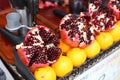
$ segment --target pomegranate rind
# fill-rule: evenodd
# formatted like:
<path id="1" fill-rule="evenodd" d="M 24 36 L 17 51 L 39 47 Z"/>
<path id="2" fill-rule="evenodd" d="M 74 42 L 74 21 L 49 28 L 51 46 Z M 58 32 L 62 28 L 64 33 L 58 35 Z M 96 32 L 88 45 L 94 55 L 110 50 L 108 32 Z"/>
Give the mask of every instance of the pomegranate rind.
<path id="1" fill-rule="evenodd" d="M 71 47 L 78 47 L 83 48 L 90 44 L 94 41 L 94 34 L 95 36 L 94 31 L 93 25 L 92 27 L 89 23 L 90 17 L 90 15 L 86 12 L 81 12 L 79 17 L 77 17 L 72 14 L 68 14 L 63 17 L 60 23 L 59 27 L 61 39 L 67 44 Z M 70 35 L 69 37 L 70 33 L 69 33 L 70 31 L 73 32 L 73 34 L 72 38 Z M 77 33 L 76 31 L 75 33 L 73 29 L 77 30 Z M 69 29 L 70 27 L 70 30 Z"/>
<path id="2" fill-rule="evenodd" d="M 20 46 L 19 48 L 17 47 L 16 48 L 20 59 L 25 65 L 29 67 L 29 61 L 27 56 L 26 55 L 26 51 L 23 47 L 22 49 L 22 45 L 20 44 L 16 46 Z M 37 64 L 33 63 L 31 67 L 30 65 L 31 68 L 43 67 L 49 65 L 49 63 L 43 64 L 41 63 Z"/>
<path id="3" fill-rule="evenodd" d="M 117 7 L 119 8 L 114 7 L 111 2 L 114 1 L 118 2 L 119 3 L 120 3 L 120 1 L 118 0 L 109 0 L 107 7 L 112 9 L 114 14 L 119 21 L 120 17 L 120 9 L 119 11 L 120 7 L 120 5 Z"/>
<path id="4" fill-rule="evenodd" d="M 29 67 L 32 72 L 34 72 L 35 69 L 39 67 L 44 67 L 49 65 L 55 62 L 56 62 L 59 57 L 61 53 L 60 51 L 61 51 L 59 47 L 58 48 L 59 44 L 59 38 L 56 38 L 58 37 L 54 35 L 56 34 L 52 31 L 53 30 L 45 26 L 41 25 L 37 25 L 30 30 L 28 32 L 26 35 L 23 43 L 16 45 L 16 48 L 18 52 L 18 54 L 21 60 L 25 65 Z M 51 50 L 51 54 L 50 52 Z M 54 55 L 55 53 L 55 57 Z"/>
<path id="5" fill-rule="evenodd" d="M 51 29 L 45 26 L 41 25 L 37 25 L 35 26 L 30 30 L 28 31 L 25 37 L 25 41 L 26 41 L 30 33 L 38 30 L 38 28 L 44 28 L 46 30 L 51 31 L 52 34 L 54 34 Z"/>
<path id="6" fill-rule="evenodd" d="M 27 39 L 27 37 L 29 34 L 30 33 L 37 28 L 35 27 L 33 27 L 33 28 L 29 30 L 25 36 L 25 40 L 24 38 L 25 42 Z"/>
<path id="7" fill-rule="evenodd" d="M 78 47 L 79 39 L 79 35 L 76 35 L 74 39 L 73 40 L 69 38 L 71 37 L 68 36 L 68 31 L 64 30 L 66 29 L 61 29 L 61 25 L 64 24 L 65 20 L 69 19 L 69 15 L 70 16 L 73 14 L 68 14 L 66 15 L 61 19 L 59 27 L 60 32 L 60 36 L 63 41 L 71 47 Z"/>
<path id="8" fill-rule="evenodd" d="M 27 67 L 29 63 L 29 62 L 26 55 L 26 51 L 23 49 L 21 48 L 23 47 L 18 47 L 20 48 L 16 48 L 20 59 Z M 17 46 L 18 46 L 18 45 L 17 44 Z"/>
<path id="9" fill-rule="evenodd" d="M 115 10 L 113 10 L 109 7 L 108 6 L 104 7 L 105 6 L 101 5 L 105 3 L 101 1 L 103 0 L 93 0 L 93 2 L 89 4 L 88 9 L 88 11 L 91 17 L 91 22 L 94 26 L 95 28 L 95 32 L 98 33 L 108 31 L 113 29 L 114 27 L 115 29 L 114 25 L 116 22 L 116 17 L 114 13 L 113 15 L 114 11 Z M 108 4 L 109 6 L 110 2 L 110 0 Z"/>
<path id="10" fill-rule="evenodd" d="M 78 47 L 79 39 L 79 35 L 76 34 L 75 38 L 72 40 L 70 39 L 66 31 L 64 29 L 60 31 L 61 37 L 61 38 L 65 43 L 66 41 L 66 44 L 70 45 L 72 47 Z"/>
<path id="11" fill-rule="evenodd" d="M 115 15 L 111 14 L 109 14 L 109 11 L 111 13 L 110 10 L 106 11 L 107 10 L 101 10 L 94 12 L 91 18 L 91 21 L 95 28 L 95 31 L 98 33 L 102 32 L 103 30 L 103 32 L 106 31 L 113 30 L 111 29 L 115 28 L 114 24 L 115 24 L 117 20 L 116 19 Z M 95 15 L 96 14 L 98 15 Z"/>

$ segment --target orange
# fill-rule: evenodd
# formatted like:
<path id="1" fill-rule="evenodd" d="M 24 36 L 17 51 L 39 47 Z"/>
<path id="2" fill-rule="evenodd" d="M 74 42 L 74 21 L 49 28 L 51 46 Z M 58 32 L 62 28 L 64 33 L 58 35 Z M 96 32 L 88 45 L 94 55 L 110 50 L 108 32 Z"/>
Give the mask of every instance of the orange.
<path id="1" fill-rule="evenodd" d="M 64 56 L 60 56 L 60 57 L 57 62 L 56 62 L 52 64 L 52 68 L 53 68 L 55 72 L 58 77 L 62 77 L 66 75 L 73 70 L 73 66 L 72 62 L 68 57 Z"/>
<path id="2" fill-rule="evenodd" d="M 115 28 L 110 31 L 111 36 L 112 35 L 114 42 L 116 42 L 120 40 L 120 21 L 119 21 L 115 24 Z"/>
<path id="3" fill-rule="evenodd" d="M 100 50 L 100 46 L 98 42 L 95 40 L 93 40 L 95 41 L 83 49 L 86 51 L 86 54 L 88 58 L 92 58 L 99 54 Z"/>
<path id="4" fill-rule="evenodd" d="M 116 24 L 119 25 L 120 25 L 120 20 L 118 20 Z"/>
<path id="5" fill-rule="evenodd" d="M 100 32 L 100 34 L 95 37 L 97 38 L 95 38 L 99 44 L 102 51 L 103 50 L 104 50 L 108 48 L 113 44 L 113 40 L 112 35 L 108 32 Z"/>
<path id="6" fill-rule="evenodd" d="M 67 53 L 67 57 L 69 57 L 72 61 L 74 67 L 77 67 L 83 64 L 86 60 L 86 54 L 84 50 L 79 48 L 74 48 L 70 49 Z"/>
<path id="7" fill-rule="evenodd" d="M 49 66 L 47 66 L 45 67 L 39 68 L 35 70 L 34 75 L 34 76 L 36 79 L 37 80 L 56 80 L 56 74 L 54 70 Z"/>
<path id="8" fill-rule="evenodd" d="M 66 44 L 66 43 L 61 40 L 60 39 L 60 43 L 59 48 L 61 48 L 62 52 L 65 53 L 70 49 L 70 46 Z"/>

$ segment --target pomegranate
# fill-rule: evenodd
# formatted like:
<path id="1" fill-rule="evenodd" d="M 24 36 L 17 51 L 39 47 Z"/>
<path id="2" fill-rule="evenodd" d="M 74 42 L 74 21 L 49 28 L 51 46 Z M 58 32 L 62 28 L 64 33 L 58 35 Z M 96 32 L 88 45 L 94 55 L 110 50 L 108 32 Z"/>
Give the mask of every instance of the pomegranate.
<path id="1" fill-rule="evenodd" d="M 94 25 L 96 33 L 97 32 L 106 31 L 110 30 L 114 28 L 114 25 L 116 21 L 116 18 L 114 14 L 113 13 L 112 9 L 108 8 L 107 6 L 107 2 L 103 3 L 105 2 L 102 2 L 102 0 L 95 0 L 89 4 L 89 8 L 87 9 L 89 9 L 89 13 L 91 17 L 91 23 Z"/>
<path id="2" fill-rule="evenodd" d="M 112 10 L 108 8 L 107 8 L 103 10 L 99 9 L 98 11 L 93 12 L 93 14 L 91 16 L 91 22 L 94 26 L 95 27 L 95 31 L 99 33 L 99 32 L 103 31 L 107 31 L 113 29 L 115 26 L 114 25 L 116 22 L 117 21 L 115 15 L 112 14 Z"/>
<path id="3" fill-rule="evenodd" d="M 80 15 L 76 17 L 76 16 L 73 15 L 75 14 L 68 14 L 63 17 L 60 23 L 59 28 L 61 36 L 61 37 L 65 43 L 66 43 L 72 47 L 80 47 L 82 48 L 88 45 L 93 42 L 94 38 L 94 36 L 98 33 L 102 31 L 108 31 L 114 28 L 115 27 L 114 24 L 115 24 L 117 20 L 116 21 L 116 17 L 113 13 L 112 9 L 108 7 L 107 8 L 108 1 L 102 2 L 104 0 L 91 0 L 91 1 L 88 6 L 88 12 L 80 12 Z"/>
<path id="4" fill-rule="evenodd" d="M 91 15 L 93 12 L 99 11 L 98 10 L 102 4 L 102 0 L 89 0 L 91 1 L 88 6 L 88 10 Z"/>
<path id="5" fill-rule="evenodd" d="M 62 18 L 61 22 L 60 23 L 59 28 L 61 36 L 61 39 L 64 39 L 62 40 L 70 46 L 73 47 L 80 47 L 82 48 L 90 44 L 94 39 L 94 28 L 89 24 L 90 20 L 90 17 L 88 13 L 86 12 L 81 12 L 80 16 L 78 17 L 77 17 L 73 14 L 68 14 Z"/>
<path id="6" fill-rule="evenodd" d="M 108 5 L 108 7 L 112 9 L 114 14 L 115 14 L 117 19 L 120 19 L 120 0 L 109 0 Z"/>
<path id="7" fill-rule="evenodd" d="M 46 27 L 41 25 L 37 25 L 26 34 L 24 42 L 16 46 L 16 48 L 20 57 L 20 58 L 24 64 L 32 69 L 33 68 L 42 67 L 50 64 L 54 62 L 57 62 L 55 61 L 59 58 L 61 51 L 60 47 L 59 49 L 58 47 L 59 43 L 59 39 L 50 29 Z"/>

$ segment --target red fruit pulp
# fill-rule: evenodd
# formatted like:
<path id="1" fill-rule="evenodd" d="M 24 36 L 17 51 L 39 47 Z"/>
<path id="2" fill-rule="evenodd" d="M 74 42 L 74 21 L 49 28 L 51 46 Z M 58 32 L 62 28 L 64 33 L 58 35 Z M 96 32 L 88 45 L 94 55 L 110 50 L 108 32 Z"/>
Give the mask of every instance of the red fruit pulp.
<path id="1" fill-rule="evenodd" d="M 110 7 L 113 11 L 114 15 L 116 15 L 116 18 L 119 19 L 120 19 L 120 0 L 109 0 L 108 7 L 109 9 Z"/>
<path id="2" fill-rule="evenodd" d="M 22 43 L 16 46 L 17 51 L 18 49 L 18 53 L 20 57 L 20 58 L 24 64 L 32 69 L 34 68 L 46 66 L 52 63 L 57 62 L 55 61 L 59 58 L 61 51 L 61 50 L 62 49 L 58 48 L 59 42 L 59 40 L 55 34 L 48 28 L 44 26 L 40 25 L 38 26 L 36 26 L 27 33 L 25 37 L 25 41 Z"/>
<path id="3" fill-rule="evenodd" d="M 84 13 L 82 12 L 80 16 L 76 18 L 76 16 L 72 14 L 69 14 L 62 18 L 61 23 L 60 21 L 60 26 L 59 26 L 61 37 L 65 43 L 67 43 L 69 46 L 74 47 L 80 47 L 82 48 L 88 45 L 93 42 L 94 38 L 94 31 L 93 27 L 89 24 L 90 17 L 86 12 Z"/>

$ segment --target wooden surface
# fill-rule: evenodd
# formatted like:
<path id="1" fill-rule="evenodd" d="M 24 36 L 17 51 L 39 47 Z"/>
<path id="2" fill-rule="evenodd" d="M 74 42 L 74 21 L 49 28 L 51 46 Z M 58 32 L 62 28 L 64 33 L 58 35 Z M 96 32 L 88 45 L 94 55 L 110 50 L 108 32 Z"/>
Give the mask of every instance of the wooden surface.
<path id="1" fill-rule="evenodd" d="M 59 24 L 59 23 L 61 19 L 60 17 L 54 15 L 53 12 L 54 9 L 60 9 L 61 11 L 61 9 L 66 11 L 67 9 L 64 7 L 53 7 L 55 8 L 51 7 L 53 8 L 48 8 L 39 10 L 39 12 L 36 16 L 35 20 L 37 24 L 44 25 L 51 28 L 51 29 L 56 30 L 58 28 Z M 13 46 L 5 36 L 3 36 L 0 32 L 0 55 L 3 59 L 9 63 L 13 64 L 14 62 L 13 47 Z M 4 10 L 0 11 L 0 28 L 5 28 L 6 22 L 6 14 L 7 14 L 13 10 L 11 8 L 7 8 Z"/>
<path id="2" fill-rule="evenodd" d="M 61 10 L 68 12 L 68 8 L 67 7 L 63 7 L 59 6 L 60 7 L 53 7 L 39 10 L 39 13 L 36 15 L 38 20 L 44 23 L 49 27 L 53 29 L 54 29 L 58 28 L 61 18 L 55 15 L 54 15 L 53 11 L 56 9 Z"/>
<path id="3" fill-rule="evenodd" d="M 10 40 L 7 40 L 5 36 L 3 36 L 0 32 L 0 56 L 6 61 L 10 63 L 14 63 L 14 57 L 12 48 L 12 44 L 8 41 Z M 6 24 L 6 14 L 12 11 L 12 9 L 11 8 L 7 8 L 5 9 L 0 11 L 0 28 L 4 28 Z"/>

